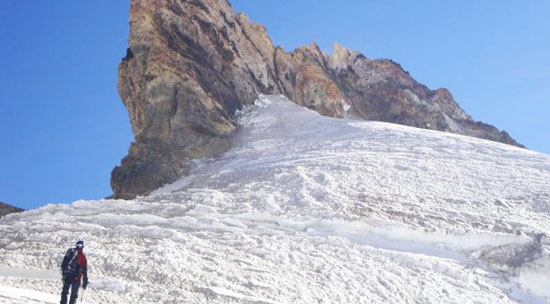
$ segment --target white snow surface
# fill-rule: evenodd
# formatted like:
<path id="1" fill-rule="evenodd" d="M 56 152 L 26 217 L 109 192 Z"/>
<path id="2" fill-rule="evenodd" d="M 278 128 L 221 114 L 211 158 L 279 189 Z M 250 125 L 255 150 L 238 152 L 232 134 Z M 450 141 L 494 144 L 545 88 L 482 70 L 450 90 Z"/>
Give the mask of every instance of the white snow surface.
<path id="1" fill-rule="evenodd" d="M 59 264 L 66 249 L 80 239 L 85 241 L 89 267 L 90 284 L 84 295 L 84 303 L 550 303 L 550 156 L 485 140 L 379 122 L 329 118 L 293 104 L 281 96 L 260 96 L 255 105 L 239 114 L 241 126 L 234 138 L 233 148 L 217 158 L 196 160 L 190 175 L 147 196 L 131 200 L 77 201 L 70 205 L 53 204 L 0 219 L 0 303 L 57 303 L 61 287 Z"/>

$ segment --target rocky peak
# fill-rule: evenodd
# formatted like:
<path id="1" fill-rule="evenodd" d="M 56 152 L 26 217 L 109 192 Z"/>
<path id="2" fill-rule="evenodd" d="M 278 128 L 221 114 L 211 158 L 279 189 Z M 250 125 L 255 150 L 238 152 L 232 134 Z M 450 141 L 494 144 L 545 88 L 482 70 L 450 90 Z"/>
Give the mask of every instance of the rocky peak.
<path id="1" fill-rule="evenodd" d="M 335 44 L 332 55 L 324 54 L 315 42 L 286 53 L 282 48 L 274 46 L 264 27 L 251 22 L 245 14 L 236 14 L 227 0 L 131 0 L 129 48 L 119 67 L 118 91 L 128 111 L 135 139 L 121 165 L 113 170 L 111 184 L 116 198 L 130 198 L 147 193 L 186 174 L 188 170 L 189 159 L 214 155 L 228 149 L 232 132 L 237 128 L 234 116 L 235 110 L 254 102 L 258 94 L 284 94 L 294 102 L 329 116 L 340 117 L 347 115 L 463 134 L 518 145 L 508 134 L 488 125 L 473 121 L 458 105 L 446 89 L 432 91 L 415 81 L 399 64 L 387 59 L 369 59 L 359 53 Z M 344 102 L 352 107 L 348 112 L 343 109 Z"/>
<path id="2" fill-rule="evenodd" d="M 353 65 L 358 56 L 363 56 L 358 52 L 349 50 L 336 42 L 333 45 L 333 53 L 329 56 L 328 61 L 330 69 L 336 71 L 342 70 L 346 70 Z"/>

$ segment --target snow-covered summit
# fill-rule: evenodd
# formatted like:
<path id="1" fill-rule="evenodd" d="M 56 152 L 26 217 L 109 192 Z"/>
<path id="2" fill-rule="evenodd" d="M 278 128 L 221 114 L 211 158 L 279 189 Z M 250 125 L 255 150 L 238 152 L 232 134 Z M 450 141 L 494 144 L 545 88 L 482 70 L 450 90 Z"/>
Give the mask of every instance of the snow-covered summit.
<path id="1" fill-rule="evenodd" d="M 241 128 L 235 136 L 232 149 L 218 158 L 196 160 L 190 175 L 145 197 L 130 201 L 117 200 L 79 201 L 69 205 L 49 205 L 42 208 L 8 216 L 0 221 L 0 303 L 24 303 L 27 298 L 40 303 L 51 303 L 61 288 L 58 267 L 65 249 L 80 238 L 86 240 L 91 282 L 83 301 L 90 303 L 520 303 L 549 303 L 550 276 L 550 156 L 484 140 L 384 123 L 325 117 L 294 104 L 279 96 L 261 96 L 254 106 L 241 112 Z"/>

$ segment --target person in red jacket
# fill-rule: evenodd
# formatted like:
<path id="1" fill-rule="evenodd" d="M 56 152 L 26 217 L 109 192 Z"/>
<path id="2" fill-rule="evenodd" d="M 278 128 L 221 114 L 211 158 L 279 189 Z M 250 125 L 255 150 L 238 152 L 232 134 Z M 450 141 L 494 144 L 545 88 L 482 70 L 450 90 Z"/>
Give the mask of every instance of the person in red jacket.
<path id="1" fill-rule="evenodd" d="M 71 294 L 69 304 L 74 304 L 78 296 L 78 290 L 81 284 L 81 280 L 83 277 L 82 288 L 86 289 L 88 284 L 87 267 L 87 260 L 83 252 L 84 243 L 81 239 L 76 243 L 75 248 L 69 248 L 66 253 L 61 265 L 61 269 L 63 285 L 60 304 L 67 304 L 67 296 L 70 288 L 71 290 Z"/>

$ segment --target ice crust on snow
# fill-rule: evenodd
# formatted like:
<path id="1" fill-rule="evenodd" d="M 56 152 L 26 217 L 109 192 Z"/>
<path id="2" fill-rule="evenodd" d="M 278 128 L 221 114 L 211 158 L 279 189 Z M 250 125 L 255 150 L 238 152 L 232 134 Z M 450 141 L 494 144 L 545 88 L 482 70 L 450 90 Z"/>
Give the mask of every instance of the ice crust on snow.
<path id="1" fill-rule="evenodd" d="M 56 273 L 65 250 L 80 238 L 85 240 L 91 281 L 84 302 L 92 303 L 549 303 L 550 255 L 550 156 L 506 145 L 463 136 L 378 122 L 328 118 L 289 102 L 282 96 L 260 96 L 255 105 L 239 113 L 241 126 L 233 141 L 233 148 L 217 158 L 196 160 L 190 175 L 145 197 L 129 201 L 117 200 L 78 201 L 70 205 L 53 204 L 0 219 L 0 303 L 21 303 L 20 294 L 58 295 L 61 285 Z M 58 297 L 35 296 L 35 303 L 55 303 Z"/>

